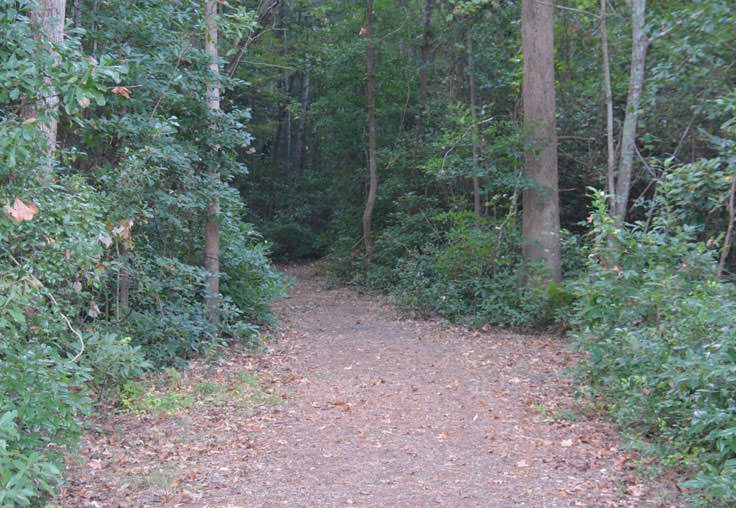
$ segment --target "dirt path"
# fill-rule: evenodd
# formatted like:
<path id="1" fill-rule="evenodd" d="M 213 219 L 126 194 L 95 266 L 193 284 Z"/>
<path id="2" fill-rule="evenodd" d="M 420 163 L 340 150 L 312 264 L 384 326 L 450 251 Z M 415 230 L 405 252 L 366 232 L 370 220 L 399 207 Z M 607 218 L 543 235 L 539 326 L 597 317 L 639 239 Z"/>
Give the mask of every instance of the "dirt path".
<path id="1" fill-rule="evenodd" d="M 376 298 L 356 295 L 348 289 L 325 290 L 310 266 L 288 267 L 287 273 L 300 277 L 295 290 L 275 307 L 282 320 L 268 354 L 255 358 L 244 351 L 214 365 L 197 364 L 182 381 L 182 392 L 197 395 L 203 380 L 214 379 L 233 393 L 245 369 L 257 369 L 268 382 L 259 386 L 264 394 L 283 398 L 283 404 L 269 404 L 262 396 L 256 404 L 237 404 L 223 396 L 220 404 L 201 404 L 156 416 L 117 415 L 99 420 L 106 432 L 90 434 L 83 443 L 81 465 L 69 471 L 72 485 L 56 503 L 66 507 L 79 506 L 380 507 L 598 507 L 679 506 L 665 482 L 640 479 L 633 455 L 620 452 L 618 434 L 597 415 L 588 415 L 570 396 L 568 383 L 558 374 L 575 359 L 562 341 L 539 336 L 474 332 L 433 322 L 397 319 L 395 311 Z"/>

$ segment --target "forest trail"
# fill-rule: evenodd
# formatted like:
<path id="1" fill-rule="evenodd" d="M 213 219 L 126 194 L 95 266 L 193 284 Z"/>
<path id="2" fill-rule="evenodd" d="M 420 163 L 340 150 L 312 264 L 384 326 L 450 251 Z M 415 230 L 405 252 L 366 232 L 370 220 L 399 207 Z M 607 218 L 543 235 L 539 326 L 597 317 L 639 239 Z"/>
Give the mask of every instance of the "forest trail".
<path id="1" fill-rule="evenodd" d="M 280 404 L 259 403 L 257 411 L 239 404 L 196 404 L 167 415 L 114 415 L 98 420 L 103 432 L 90 433 L 82 443 L 80 465 L 69 470 L 71 485 L 57 502 L 62 506 L 316 507 L 398 507 L 660 507 L 683 506 L 673 498 L 671 481 L 642 479 L 635 471 L 641 465 L 633 454 L 618 450 L 622 442 L 610 423 L 574 400 L 562 371 L 576 359 L 562 339 L 494 331 L 473 331 L 428 320 L 401 319 L 381 298 L 357 294 L 346 288 L 328 290 L 312 265 L 288 266 L 284 273 L 298 277 L 297 286 L 274 307 L 282 321 L 266 353 L 254 356 L 244 350 L 213 365 L 198 364 L 181 380 L 182 392 L 197 395 L 203 379 L 232 387 L 233 379 L 243 379 L 243 369 L 255 369 L 267 380 L 263 392 L 281 398 Z"/>

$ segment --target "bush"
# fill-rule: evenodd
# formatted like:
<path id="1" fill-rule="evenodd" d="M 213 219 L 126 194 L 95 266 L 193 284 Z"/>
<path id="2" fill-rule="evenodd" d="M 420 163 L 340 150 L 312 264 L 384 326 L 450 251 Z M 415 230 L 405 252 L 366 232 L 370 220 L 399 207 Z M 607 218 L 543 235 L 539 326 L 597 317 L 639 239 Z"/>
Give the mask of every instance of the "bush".
<path id="1" fill-rule="evenodd" d="M 532 328 L 548 324 L 558 318 L 559 308 L 569 304 L 570 297 L 565 289 L 555 283 L 546 288 L 522 285 L 520 234 L 507 220 L 495 221 L 489 218 L 477 218 L 474 213 L 465 211 L 440 213 L 434 208 L 417 206 L 418 197 L 408 196 L 398 205 L 403 208 L 416 209 L 414 213 L 395 212 L 391 217 L 391 223 L 377 235 L 375 254 L 370 264 L 350 250 L 347 239 L 332 254 L 331 275 L 359 286 L 387 291 L 397 304 L 427 314 L 435 314 L 453 321 L 461 321 L 476 326 L 487 324 Z"/>
<path id="2" fill-rule="evenodd" d="M 595 210 L 591 218 L 595 240 L 586 276 L 576 285 L 575 323 L 577 344 L 589 354 L 577 373 L 591 384 L 596 393 L 603 395 L 618 422 L 634 434 L 659 442 L 667 461 L 689 466 L 696 471 L 696 477 L 685 485 L 703 490 L 701 502 L 714 506 L 732 506 L 736 500 L 736 484 L 733 480 L 736 455 L 736 288 L 717 279 L 714 252 L 696 239 L 697 229 L 671 223 L 671 215 L 655 218 L 648 230 L 641 224 L 618 230 L 607 212 L 604 198 L 595 194 Z"/>
<path id="3" fill-rule="evenodd" d="M 58 355 L 53 347 L 38 343 L 18 345 L 0 342 L 0 391 L 4 394 L 0 401 L 0 507 L 38 505 L 42 497 L 53 494 L 61 479 L 60 472 L 63 468 L 62 452 L 75 443 L 83 427 L 82 417 L 89 412 L 90 404 L 85 383 L 89 379 L 86 371 Z"/>

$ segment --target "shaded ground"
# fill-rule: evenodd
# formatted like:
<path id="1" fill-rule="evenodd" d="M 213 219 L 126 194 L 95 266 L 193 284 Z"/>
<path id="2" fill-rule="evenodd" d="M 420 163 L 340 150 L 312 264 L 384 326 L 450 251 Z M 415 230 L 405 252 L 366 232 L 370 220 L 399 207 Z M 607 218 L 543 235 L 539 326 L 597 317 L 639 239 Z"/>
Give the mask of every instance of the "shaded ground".
<path id="1" fill-rule="evenodd" d="M 286 273 L 300 277 L 295 290 L 275 308 L 283 320 L 266 352 L 255 356 L 243 349 L 214 364 L 198 363 L 182 375 L 163 379 L 154 395 L 139 395 L 160 410 L 99 417 L 99 431 L 84 437 L 79 464 L 69 471 L 71 485 L 56 503 L 65 507 L 114 506 L 309 507 L 600 507 L 678 507 L 671 481 L 644 479 L 635 472 L 645 466 L 631 454 L 619 451 L 620 439 L 610 424 L 572 399 L 567 381 L 559 374 L 575 360 L 563 340 L 493 331 L 475 332 L 437 322 L 400 319 L 382 300 L 343 289 L 326 290 L 311 265 L 286 268 Z"/>

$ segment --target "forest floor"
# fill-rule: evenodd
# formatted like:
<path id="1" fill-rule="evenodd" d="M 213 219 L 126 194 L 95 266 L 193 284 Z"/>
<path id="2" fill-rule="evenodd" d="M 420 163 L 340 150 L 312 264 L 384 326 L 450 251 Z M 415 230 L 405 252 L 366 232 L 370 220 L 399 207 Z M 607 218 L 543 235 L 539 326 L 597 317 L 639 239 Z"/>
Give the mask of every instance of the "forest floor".
<path id="1" fill-rule="evenodd" d="M 682 507 L 673 478 L 656 476 L 654 465 L 621 447 L 625 443 L 610 421 L 589 402 L 576 398 L 564 370 L 579 359 L 564 339 L 494 330 L 470 330 L 438 321 L 403 318 L 380 297 L 359 294 L 347 288 L 326 289 L 314 265 L 287 266 L 283 271 L 299 278 L 294 289 L 274 307 L 282 322 L 272 330 L 273 337 L 258 354 L 241 347 L 216 360 L 195 362 L 183 372 L 169 371 L 145 383 L 129 385 L 123 393 L 124 411 L 102 411 L 94 420 L 95 429 L 83 437 L 77 458 L 66 474 L 69 484 L 52 504 L 67 507 L 353 507 L 667 507 Z"/>

